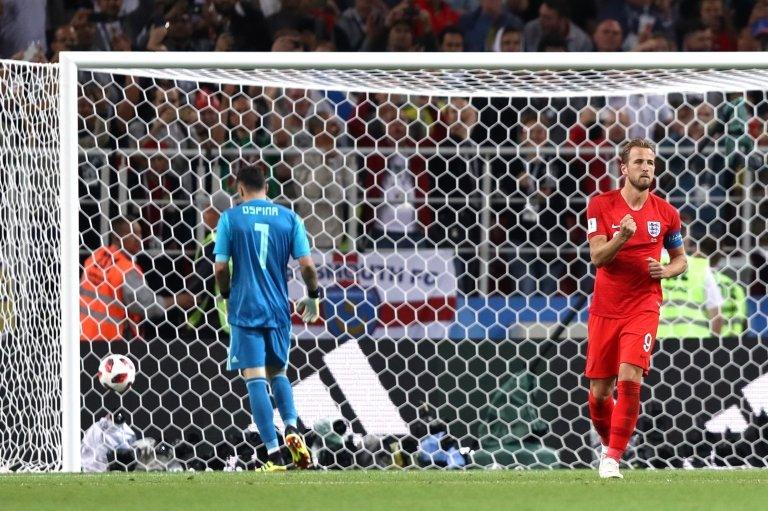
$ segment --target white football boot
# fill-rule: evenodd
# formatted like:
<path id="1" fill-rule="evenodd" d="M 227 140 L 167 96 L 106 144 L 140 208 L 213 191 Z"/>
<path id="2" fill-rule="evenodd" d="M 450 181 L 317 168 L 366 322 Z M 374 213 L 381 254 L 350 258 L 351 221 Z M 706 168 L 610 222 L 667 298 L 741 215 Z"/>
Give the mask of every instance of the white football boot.
<path id="1" fill-rule="evenodd" d="M 600 479 L 612 478 L 623 479 L 623 475 L 619 472 L 619 463 L 612 458 L 605 455 L 604 454 L 601 458 L 600 464 L 598 470 Z"/>

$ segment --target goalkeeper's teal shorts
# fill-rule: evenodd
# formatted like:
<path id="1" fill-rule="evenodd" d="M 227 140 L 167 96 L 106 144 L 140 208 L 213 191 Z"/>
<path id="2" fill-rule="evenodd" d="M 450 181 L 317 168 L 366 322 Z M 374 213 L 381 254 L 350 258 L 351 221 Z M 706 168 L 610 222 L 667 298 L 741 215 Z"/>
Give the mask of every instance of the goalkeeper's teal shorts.
<path id="1" fill-rule="evenodd" d="M 289 351 L 291 342 L 291 326 L 272 328 L 250 328 L 231 325 L 230 347 L 228 351 L 227 370 L 234 370 L 252 368 L 272 367 L 283 369 L 287 367 Z"/>

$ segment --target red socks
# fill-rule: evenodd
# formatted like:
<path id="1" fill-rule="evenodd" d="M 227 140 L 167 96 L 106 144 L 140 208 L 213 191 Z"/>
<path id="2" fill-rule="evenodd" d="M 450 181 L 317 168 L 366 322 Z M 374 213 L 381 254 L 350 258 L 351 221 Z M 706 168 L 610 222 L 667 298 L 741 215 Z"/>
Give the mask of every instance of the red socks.
<path id="1" fill-rule="evenodd" d="M 630 381 L 618 381 L 617 386 L 618 398 L 610 420 L 610 439 L 608 444 L 609 448 L 606 455 L 616 460 L 620 461 L 626 448 L 631 436 L 635 429 L 639 413 L 640 395 L 641 384 Z"/>
<path id="2" fill-rule="evenodd" d="M 614 401 L 612 396 L 602 400 L 598 400 L 589 390 L 589 411 L 593 426 L 600 437 L 603 445 L 607 446 L 609 445 L 612 415 L 614 410 Z"/>

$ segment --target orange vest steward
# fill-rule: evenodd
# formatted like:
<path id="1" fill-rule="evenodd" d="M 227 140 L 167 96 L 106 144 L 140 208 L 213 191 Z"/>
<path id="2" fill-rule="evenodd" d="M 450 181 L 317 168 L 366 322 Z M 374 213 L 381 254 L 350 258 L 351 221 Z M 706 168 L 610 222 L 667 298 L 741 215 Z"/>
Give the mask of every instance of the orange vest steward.
<path id="1" fill-rule="evenodd" d="M 130 271 L 142 273 L 140 267 L 133 262 L 131 258 L 116 246 L 112 245 L 98 249 L 85 261 L 80 286 L 80 305 L 81 341 L 91 341 L 95 340 L 110 341 L 126 339 L 126 334 L 136 335 L 136 325 L 141 319 L 140 315 L 128 313 L 123 298 L 123 290 L 126 274 Z"/>

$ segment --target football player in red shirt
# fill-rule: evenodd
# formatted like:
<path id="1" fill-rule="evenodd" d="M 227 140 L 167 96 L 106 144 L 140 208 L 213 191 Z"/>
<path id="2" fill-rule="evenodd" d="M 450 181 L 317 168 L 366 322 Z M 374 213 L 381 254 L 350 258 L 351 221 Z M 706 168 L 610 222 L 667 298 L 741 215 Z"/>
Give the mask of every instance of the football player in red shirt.
<path id="1" fill-rule="evenodd" d="M 603 449 L 599 469 L 600 478 L 621 478 L 619 463 L 637 423 L 642 377 L 647 376 L 659 321 L 659 310 L 662 300 L 660 279 L 676 277 L 687 269 L 687 262 L 683 246 L 679 213 L 669 203 L 650 192 L 655 170 L 655 145 L 646 139 L 632 139 L 623 145 L 620 151 L 623 188 L 591 197 L 587 210 L 587 227 L 591 261 L 597 268 L 593 298 L 589 312 L 586 375 L 590 380 L 589 407 L 591 420 L 602 441 Z M 670 255 L 670 262 L 665 265 L 659 263 L 663 246 Z M 617 390 L 617 399 L 614 404 L 613 391 Z"/>

